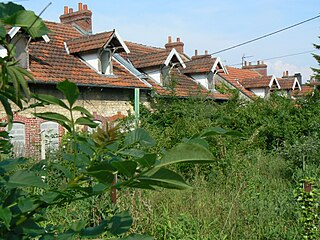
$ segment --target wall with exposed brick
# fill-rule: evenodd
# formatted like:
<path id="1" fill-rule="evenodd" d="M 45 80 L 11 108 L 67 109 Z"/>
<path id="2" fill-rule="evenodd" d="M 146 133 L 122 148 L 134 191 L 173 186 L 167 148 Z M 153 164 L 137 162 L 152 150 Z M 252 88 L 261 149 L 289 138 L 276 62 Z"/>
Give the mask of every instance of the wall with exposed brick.
<path id="1" fill-rule="evenodd" d="M 87 109 L 94 116 L 94 120 L 99 120 L 104 126 L 108 120 L 109 123 L 119 119 L 134 113 L 133 105 L 134 99 L 134 89 L 126 89 L 87 87 L 79 87 L 80 93 L 79 99 L 75 105 L 81 106 Z M 47 111 L 59 113 L 69 117 L 69 112 L 61 107 L 52 105 L 47 106 L 32 108 L 14 114 L 14 122 L 25 123 L 25 140 L 26 144 L 25 146 L 27 155 L 34 155 L 39 153 L 41 137 L 40 136 L 40 124 L 46 121 L 34 117 L 33 113 L 47 112 Z M 31 91 L 37 94 L 46 94 L 54 96 L 66 102 L 62 95 L 55 87 L 55 85 L 29 84 Z M 147 92 L 141 90 L 140 95 L 140 102 L 147 106 L 149 105 Z M 6 115 L 2 106 L 0 106 L 0 118 L 5 121 Z M 63 127 L 59 125 L 59 134 L 61 138 L 65 131 Z M 80 117 L 82 113 L 78 112 L 75 116 L 75 118 Z M 18 111 L 17 107 L 13 106 L 13 110 Z M 35 103 L 35 101 L 31 99 L 30 104 Z M 85 126 L 83 130 L 87 129 Z"/>

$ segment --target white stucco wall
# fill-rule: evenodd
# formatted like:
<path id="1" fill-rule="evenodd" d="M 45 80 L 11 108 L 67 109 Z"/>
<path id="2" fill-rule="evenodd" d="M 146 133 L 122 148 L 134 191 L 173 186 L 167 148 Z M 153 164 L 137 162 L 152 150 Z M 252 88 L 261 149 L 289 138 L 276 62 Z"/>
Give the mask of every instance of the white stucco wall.
<path id="1" fill-rule="evenodd" d="M 265 88 L 258 88 L 254 89 L 250 89 L 254 94 L 262 98 L 265 98 L 266 96 L 266 92 Z"/>
<path id="2" fill-rule="evenodd" d="M 156 81 L 160 86 L 161 84 L 161 75 L 160 68 L 158 67 L 154 68 L 152 68 L 144 70 L 142 71 L 144 72 L 150 77 Z"/>
<path id="3" fill-rule="evenodd" d="M 207 89 L 208 89 L 208 82 L 207 75 L 205 74 L 194 74 L 190 75 L 193 79 L 199 83 L 204 87 Z"/>
<path id="4" fill-rule="evenodd" d="M 83 60 L 98 72 L 99 72 L 98 58 L 98 54 L 96 53 L 85 53 L 80 55 Z"/>

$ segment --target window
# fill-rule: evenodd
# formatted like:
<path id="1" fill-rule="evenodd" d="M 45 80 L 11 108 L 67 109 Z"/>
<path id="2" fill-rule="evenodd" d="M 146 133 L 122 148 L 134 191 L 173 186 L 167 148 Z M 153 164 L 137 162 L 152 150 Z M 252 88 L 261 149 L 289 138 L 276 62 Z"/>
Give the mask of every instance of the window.
<path id="1" fill-rule="evenodd" d="M 9 132 L 10 138 L 11 136 L 11 142 L 13 145 L 13 150 L 15 155 L 18 156 L 24 156 L 25 152 L 25 124 L 16 122 L 14 122 L 12 128 Z"/>
<path id="2" fill-rule="evenodd" d="M 88 133 L 92 134 L 95 130 L 96 132 L 96 130 L 98 127 L 102 128 L 102 122 L 97 120 L 93 121 L 98 124 L 100 124 L 95 128 L 88 127 Z"/>
<path id="3" fill-rule="evenodd" d="M 40 128 L 42 140 L 44 139 L 46 149 L 53 150 L 58 148 L 59 142 L 59 127 L 58 123 L 49 121 L 41 124 L 40 123 Z"/>
<path id="4" fill-rule="evenodd" d="M 112 63 L 112 57 L 111 50 L 107 49 L 104 49 L 99 55 L 99 71 L 103 74 L 104 74 L 108 75 L 113 74 Z"/>

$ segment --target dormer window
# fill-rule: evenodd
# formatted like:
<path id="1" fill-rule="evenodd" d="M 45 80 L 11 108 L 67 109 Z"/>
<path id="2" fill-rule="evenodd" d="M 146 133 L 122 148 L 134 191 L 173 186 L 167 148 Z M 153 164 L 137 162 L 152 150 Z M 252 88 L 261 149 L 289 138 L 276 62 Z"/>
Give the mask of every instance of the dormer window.
<path id="1" fill-rule="evenodd" d="M 100 52 L 99 57 L 99 67 L 99 72 L 102 74 L 111 75 L 113 74 L 112 59 L 112 53 L 110 49 L 104 49 Z"/>
<path id="2" fill-rule="evenodd" d="M 68 54 L 72 54 L 76 57 L 80 57 L 84 62 L 98 73 L 105 75 L 113 75 L 113 66 L 112 62 L 114 53 L 131 53 L 115 29 L 114 31 L 100 33 L 96 34 L 73 39 L 69 40 L 65 43 L 65 48 Z"/>

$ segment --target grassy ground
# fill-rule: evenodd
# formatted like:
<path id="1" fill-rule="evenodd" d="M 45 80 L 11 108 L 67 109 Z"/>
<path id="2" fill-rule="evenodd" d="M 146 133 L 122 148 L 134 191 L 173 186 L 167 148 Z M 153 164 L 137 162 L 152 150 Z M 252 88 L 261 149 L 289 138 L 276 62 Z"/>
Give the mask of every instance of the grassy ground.
<path id="1" fill-rule="evenodd" d="M 186 191 L 162 190 L 155 192 L 146 191 L 122 192 L 120 200 L 122 208 L 129 208 L 135 220 L 132 232 L 146 232 L 152 235 L 157 239 L 298 239 L 298 227 L 295 214 L 295 203 L 293 193 L 293 187 L 286 175 L 289 167 L 282 159 L 272 156 L 267 156 L 260 152 L 256 152 L 241 156 L 235 156 L 227 175 L 220 173 L 212 174 L 208 181 L 204 176 L 197 173 L 191 183 L 194 189 Z"/>

